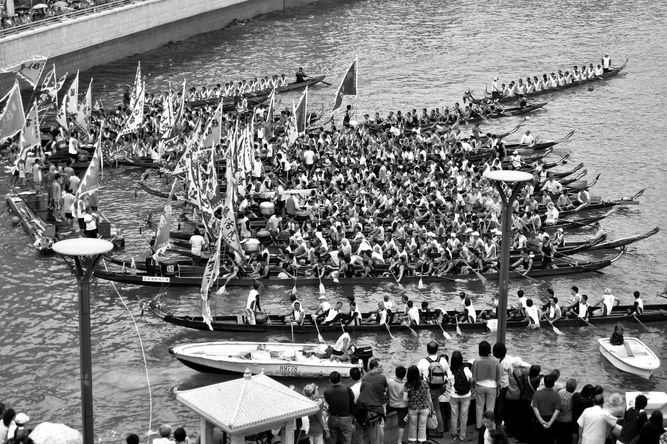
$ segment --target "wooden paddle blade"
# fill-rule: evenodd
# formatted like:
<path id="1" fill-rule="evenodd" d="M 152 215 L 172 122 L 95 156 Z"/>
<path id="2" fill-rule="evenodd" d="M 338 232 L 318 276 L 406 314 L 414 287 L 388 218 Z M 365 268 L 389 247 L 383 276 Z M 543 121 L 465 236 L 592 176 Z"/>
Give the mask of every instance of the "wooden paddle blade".
<path id="1" fill-rule="evenodd" d="M 456 334 L 459 336 L 463 336 L 463 334 L 457 322 L 456 329 Z"/>
<path id="2" fill-rule="evenodd" d="M 227 287 L 223 286 L 214 293 L 217 295 L 221 295 L 226 293 L 226 288 Z"/>
<path id="3" fill-rule="evenodd" d="M 325 342 L 321 334 L 318 333 L 318 340 L 320 343 L 324 343 Z"/>
<path id="4" fill-rule="evenodd" d="M 319 287 L 319 293 L 321 294 L 325 294 L 326 292 L 325 288 L 323 284 L 323 283 L 320 282 Z"/>
<path id="5" fill-rule="evenodd" d="M 444 330 L 444 329 L 441 324 L 440 327 L 442 331 L 443 335 L 446 341 L 447 340 L 451 340 L 452 338 L 450 334 Z"/>
<path id="6" fill-rule="evenodd" d="M 296 295 L 297 293 L 297 289 L 296 284 L 292 289 L 291 291 L 292 295 Z"/>
<path id="7" fill-rule="evenodd" d="M 558 335 L 564 335 L 564 333 L 559 329 L 552 324 L 551 325 L 554 332 L 555 333 Z"/>

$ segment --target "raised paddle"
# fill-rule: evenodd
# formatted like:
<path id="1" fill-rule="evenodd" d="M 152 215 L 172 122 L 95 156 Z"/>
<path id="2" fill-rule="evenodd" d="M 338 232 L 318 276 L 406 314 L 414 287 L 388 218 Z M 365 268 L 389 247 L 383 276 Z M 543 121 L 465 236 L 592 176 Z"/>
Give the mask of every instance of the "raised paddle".
<path id="1" fill-rule="evenodd" d="M 294 279 L 294 284 L 292 289 L 291 292 L 292 295 L 296 295 L 297 293 L 297 289 L 296 285 L 297 281 L 297 272 L 295 272 Z"/>
<path id="2" fill-rule="evenodd" d="M 294 338 L 294 332 L 293 325 L 294 325 L 292 321 L 290 321 L 290 325 L 291 335 L 292 343 L 296 342 L 295 341 Z"/>
<path id="3" fill-rule="evenodd" d="M 420 289 L 420 290 L 428 288 L 423 282 L 422 276 L 421 275 L 418 284 L 418 289 Z"/>
<path id="4" fill-rule="evenodd" d="M 404 291 L 405 290 L 404 286 L 400 283 L 393 271 L 392 269 L 390 272 L 400 289 Z"/>
<path id="5" fill-rule="evenodd" d="M 403 325 L 409 329 L 411 333 L 414 337 L 418 337 L 418 335 L 416 331 L 411 327 L 407 321 L 403 321 L 402 324 Z"/>
<path id="6" fill-rule="evenodd" d="M 315 315 L 311 315 L 311 318 L 316 328 L 317 332 L 318 340 L 320 343 L 324 343 L 324 340 L 320 333 L 318 325 L 316 319 Z"/>
<path id="7" fill-rule="evenodd" d="M 441 323 L 439 321 L 438 324 L 442 332 L 445 339 L 446 340 L 451 340 L 452 338 L 450 334 L 445 331 Z"/>

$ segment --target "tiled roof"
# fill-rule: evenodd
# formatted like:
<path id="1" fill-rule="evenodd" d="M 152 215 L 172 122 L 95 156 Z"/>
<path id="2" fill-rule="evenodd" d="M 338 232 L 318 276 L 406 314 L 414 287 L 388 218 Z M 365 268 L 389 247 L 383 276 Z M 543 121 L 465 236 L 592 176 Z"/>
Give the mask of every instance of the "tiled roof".
<path id="1" fill-rule="evenodd" d="M 229 433 L 237 433 L 267 425 L 267 429 L 283 422 L 317 412 L 320 408 L 317 403 L 265 375 L 262 374 L 190 390 L 179 392 L 176 397 L 181 403 Z"/>

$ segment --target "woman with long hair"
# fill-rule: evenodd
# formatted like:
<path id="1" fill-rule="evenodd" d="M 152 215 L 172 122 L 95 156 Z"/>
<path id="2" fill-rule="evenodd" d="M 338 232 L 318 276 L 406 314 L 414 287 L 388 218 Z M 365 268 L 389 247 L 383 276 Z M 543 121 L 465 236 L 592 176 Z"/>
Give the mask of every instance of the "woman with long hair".
<path id="1" fill-rule="evenodd" d="M 405 395 L 408 401 L 408 414 L 409 418 L 408 431 L 408 440 L 410 443 L 419 442 L 421 443 L 427 441 L 426 427 L 428 416 L 432 407 L 430 393 L 428 383 L 423 379 L 418 367 L 413 365 L 408 368 L 407 373 L 407 379 L 405 385 Z"/>
<path id="2" fill-rule="evenodd" d="M 457 439 L 464 440 L 466 435 L 466 429 L 468 416 L 468 412 L 471 400 L 472 373 L 468 367 L 464 365 L 463 357 L 460 351 L 455 351 L 452 353 L 450 367 L 451 373 L 449 386 L 451 387 L 450 403 L 451 411 L 451 424 L 450 432 L 452 439 Z"/>

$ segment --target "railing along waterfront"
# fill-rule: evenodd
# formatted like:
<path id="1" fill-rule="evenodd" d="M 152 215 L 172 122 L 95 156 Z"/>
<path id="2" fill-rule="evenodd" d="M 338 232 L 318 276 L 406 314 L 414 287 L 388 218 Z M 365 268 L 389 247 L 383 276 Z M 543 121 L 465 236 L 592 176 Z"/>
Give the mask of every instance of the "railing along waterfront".
<path id="1" fill-rule="evenodd" d="M 27 31 L 42 27 L 67 21 L 72 19 L 110 10 L 118 8 L 122 6 L 147 2 L 148 0 L 115 0 L 99 5 L 91 6 L 57 15 L 40 19 L 36 21 L 18 25 L 0 30 L 0 43 L 2 43 L 2 39 Z"/>

